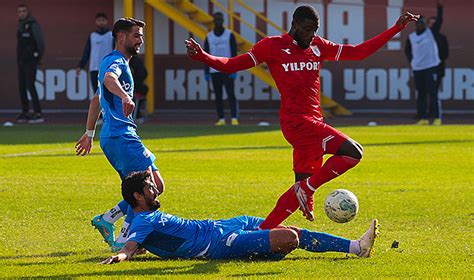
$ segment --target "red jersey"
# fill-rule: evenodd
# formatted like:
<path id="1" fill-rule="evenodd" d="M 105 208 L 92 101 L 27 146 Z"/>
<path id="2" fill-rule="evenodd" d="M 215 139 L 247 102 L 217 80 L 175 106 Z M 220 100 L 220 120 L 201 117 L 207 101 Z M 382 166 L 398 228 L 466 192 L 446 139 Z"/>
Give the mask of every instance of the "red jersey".
<path id="1" fill-rule="evenodd" d="M 280 117 L 299 115 L 312 116 L 322 121 L 322 114 L 320 106 L 320 69 L 324 60 L 338 60 L 343 49 L 343 45 L 331 42 L 318 36 L 314 38 L 309 47 L 305 49 L 301 48 L 293 38 L 287 34 L 284 35 L 267 37 L 258 42 L 248 53 L 254 61 L 255 65 L 265 62 L 268 66 L 271 74 L 277 86 L 281 96 L 281 100 Z"/>
<path id="2" fill-rule="evenodd" d="M 358 45 L 336 44 L 320 37 L 316 36 L 311 43 L 309 48 L 305 49 L 300 48 L 290 35 L 286 34 L 275 36 L 267 37 L 258 42 L 249 52 L 232 58 L 218 57 L 212 56 L 201 50 L 194 55 L 193 59 L 201 61 L 221 72 L 231 73 L 253 67 L 260 63 L 266 62 L 281 94 L 280 118 L 295 116 L 308 116 L 323 120 L 320 105 L 320 72 L 322 61 L 327 60 L 362 60 L 375 52 L 406 26 L 394 26 L 374 37 Z"/>

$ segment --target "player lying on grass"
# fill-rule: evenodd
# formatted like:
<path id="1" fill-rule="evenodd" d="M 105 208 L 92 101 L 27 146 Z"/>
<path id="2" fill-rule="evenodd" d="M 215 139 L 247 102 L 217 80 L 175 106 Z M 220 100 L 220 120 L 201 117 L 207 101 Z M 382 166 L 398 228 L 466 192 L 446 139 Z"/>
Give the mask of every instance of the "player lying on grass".
<path id="1" fill-rule="evenodd" d="M 315 232 L 299 228 L 282 226 L 269 230 L 259 230 L 258 228 L 263 219 L 257 217 L 245 216 L 236 217 L 226 220 L 187 220 L 159 211 L 160 203 L 157 199 L 157 193 L 149 171 L 131 173 L 122 181 L 122 196 L 133 208 L 135 215 L 130 228 L 129 236 L 125 245 L 117 255 L 111 256 L 104 260 L 101 264 L 109 264 L 131 259 L 138 250 L 143 248 L 160 257 L 167 259 L 173 258 L 240 259 L 252 258 L 265 259 L 279 259 L 298 248 L 313 252 L 341 252 L 354 254 L 360 257 L 370 257 L 373 252 L 374 241 L 378 234 L 378 224 L 376 219 L 372 221 L 369 229 L 357 240 L 351 240 L 321 232 Z"/>
<path id="2" fill-rule="evenodd" d="M 411 22 L 416 21 L 420 16 L 405 12 L 392 27 L 371 39 L 358 45 L 337 44 L 316 35 L 320 25 L 319 13 L 312 6 L 300 6 L 295 10 L 290 31 L 279 36 L 266 37 L 254 45 L 251 50 L 239 56 L 230 58 L 212 56 L 205 52 L 198 43 L 192 39 L 186 40 L 187 53 L 190 57 L 224 73 L 231 73 L 251 68 L 265 62 L 277 86 L 281 96 L 280 123 L 283 135 L 293 148 L 293 169 L 295 173 L 295 184 L 281 196 L 274 209 L 260 226 L 263 230 L 276 227 L 299 207 L 308 220 L 314 220 L 313 211 L 313 193 L 323 184 L 341 175 L 358 164 L 363 154 L 362 146 L 354 140 L 324 122 L 320 106 L 320 74 L 321 64 L 326 60 L 362 60 L 374 53 Z M 322 166 L 323 157 L 326 153 L 332 155 Z"/>

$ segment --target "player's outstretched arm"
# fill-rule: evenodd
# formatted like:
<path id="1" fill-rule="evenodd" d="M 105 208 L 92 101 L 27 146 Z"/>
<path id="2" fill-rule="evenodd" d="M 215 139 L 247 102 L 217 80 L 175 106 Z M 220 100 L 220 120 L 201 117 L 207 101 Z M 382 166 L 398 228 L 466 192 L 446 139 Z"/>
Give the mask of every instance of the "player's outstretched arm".
<path id="1" fill-rule="evenodd" d="M 117 255 L 111 256 L 99 263 L 102 264 L 110 264 L 117 263 L 123 261 L 130 260 L 136 252 L 138 249 L 138 243 L 134 241 L 127 241 L 125 245 L 119 252 Z"/>
<path id="2" fill-rule="evenodd" d="M 100 114 L 100 106 L 99 99 L 96 93 L 90 102 L 87 118 L 86 127 L 86 131 L 76 143 L 75 147 L 76 149 L 76 155 L 83 156 L 89 154 L 92 148 L 93 144 L 93 138 L 95 134 L 95 130 L 96 124 Z"/>
<path id="3" fill-rule="evenodd" d="M 190 38 L 191 39 L 185 40 L 187 51 L 187 55 L 193 59 L 200 61 L 213 68 L 221 72 L 228 73 L 232 73 L 251 68 L 255 66 L 255 63 L 248 53 L 244 54 L 235 57 L 229 58 L 213 56 L 204 51 L 198 43 L 194 39 Z"/>
<path id="4" fill-rule="evenodd" d="M 361 60 L 366 58 L 375 52 L 379 49 L 385 44 L 394 36 L 399 32 L 405 28 L 410 22 L 415 22 L 419 19 L 420 15 L 414 15 L 408 12 L 401 15 L 394 26 L 374 37 L 358 45 L 343 45 L 339 59 L 340 60 Z"/>

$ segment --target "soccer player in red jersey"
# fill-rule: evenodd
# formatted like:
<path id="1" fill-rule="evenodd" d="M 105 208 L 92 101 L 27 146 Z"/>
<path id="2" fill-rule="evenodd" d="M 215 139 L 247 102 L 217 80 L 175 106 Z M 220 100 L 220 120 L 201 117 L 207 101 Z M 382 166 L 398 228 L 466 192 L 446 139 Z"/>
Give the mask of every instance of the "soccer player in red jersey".
<path id="1" fill-rule="evenodd" d="M 373 38 L 358 45 L 337 44 L 315 35 L 319 27 L 319 14 L 312 6 L 300 6 L 295 10 L 290 31 L 282 35 L 266 37 L 255 44 L 251 50 L 241 55 L 232 58 L 216 57 L 204 52 L 199 44 L 191 38 L 185 41 L 188 56 L 222 72 L 231 73 L 251 68 L 263 62 L 267 63 L 270 72 L 275 81 L 281 96 L 280 123 L 283 135 L 293 148 L 293 169 L 295 173 L 295 184 L 279 198 L 274 209 L 260 226 L 262 230 L 276 227 L 299 207 L 307 219 L 313 221 L 313 193 L 323 184 L 342 174 L 359 163 L 363 154 L 362 146 L 346 135 L 323 122 L 320 104 L 320 70 L 323 60 L 362 60 L 374 53 L 411 22 L 416 21 L 420 16 L 406 12 L 398 19 L 395 25 Z M 322 164 L 324 154 L 331 154 L 324 164 Z"/>

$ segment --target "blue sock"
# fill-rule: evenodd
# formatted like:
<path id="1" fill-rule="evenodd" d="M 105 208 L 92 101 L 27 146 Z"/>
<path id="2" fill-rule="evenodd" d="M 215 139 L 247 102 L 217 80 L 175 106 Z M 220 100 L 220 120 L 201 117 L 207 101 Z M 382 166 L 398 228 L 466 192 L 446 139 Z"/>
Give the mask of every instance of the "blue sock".
<path id="1" fill-rule="evenodd" d="M 301 229 L 301 234 L 300 239 L 299 248 L 309 251 L 314 252 L 344 252 L 349 253 L 350 245 L 350 240 L 336 236 L 325 233 L 319 232 L 313 232 L 305 229 Z"/>
<path id="2" fill-rule="evenodd" d="M 130 205 L 129 204 L 129 203 L 124 200 L 120 201 L 117 205 L 118 205 L 120 209 L 123 214 L 126 214 Z"/>

